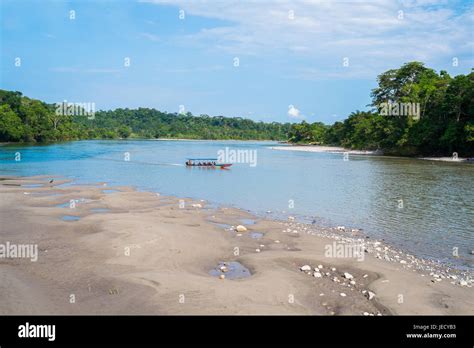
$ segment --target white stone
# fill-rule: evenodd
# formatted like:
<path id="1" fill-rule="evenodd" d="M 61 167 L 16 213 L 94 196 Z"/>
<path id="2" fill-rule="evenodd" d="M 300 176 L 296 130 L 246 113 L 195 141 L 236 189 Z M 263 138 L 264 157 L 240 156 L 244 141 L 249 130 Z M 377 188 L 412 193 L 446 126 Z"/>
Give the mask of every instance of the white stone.
<path id="1" fill-rule="evenodd" d="M 317 266 L 319 268 L 317 269 L 322 269 L 323 268 L 323 264 L 322 266 L 321 264 Z"/>
<path id="2" fill-rule="evenodd" d="M 247 228 L 246 227 L 242 225 L 239 225 L 235 228 L 237 232 L 246 232 L 247 230 Z"/>
<path id="3" fill-rule="evenodd" d="M 357 283 L 353 280 L 351 281 L 350 282 L 351 285 L 355 285 Z"/>
<path id="4" fill-rule="evenodd" d="M 367 298 L 370 300 L 374 298 L 375 297 L 375 293 L 371 292 L 372 291 L 367 291 Z"/>
<path id="5" fill-rule="evenodd" d="M 322 277 L 321 273 L 317 272 L 314 272 L 313 275 L 315 278 L 321 278 Z"/>
<path id="6" fill-rule="evenodd" d="M 408 263 L 404 260 L 400 260 L 400 264 L 405 264 Z"/>
<path id="7" fill-rule="evenodd" d="M 299 270 L 304 271 L 309 271 L 311 270 L 311 266 L 307 265 L 305 265 L 299 268 L 301 269 Z"/>
<path id="8" fill-rule="evenodd" d="M 343 278 L 349 279 L 353 279 L 353 275 L 352 275 L 349 273 L 345 272 L 343 276 L 345 277 Z"/>
<path id="9" fill-rule="evenodd" d="M 346 297 L 346 294 L 344 293 L 340 293 L 340 296 L 345 297 Z"/>

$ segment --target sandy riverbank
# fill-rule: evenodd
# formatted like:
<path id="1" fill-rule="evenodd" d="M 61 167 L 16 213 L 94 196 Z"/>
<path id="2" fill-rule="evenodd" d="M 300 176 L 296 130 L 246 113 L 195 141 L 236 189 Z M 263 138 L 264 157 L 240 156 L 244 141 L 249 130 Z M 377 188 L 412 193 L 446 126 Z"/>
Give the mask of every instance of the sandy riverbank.
<path id="1" fill-rule="evenodd" d="M 207 208 L 206 202 L 184 199 L 184 208 L 179 198 L 163 196 L 148 192 L 138 192 L 129 187 L 110 187 L 102 185 L 66 185 L 58 178 L 50 185 L 49 177 L 21 178 L 8 177 L 0 179 L 0 243 L 38 244 L 38 261 L 34 262 L 24 258 L 0 258 L 0 314 L 318 314 L 325 315 L 352 314 L 356 315 L 399 314 L 474 314 L 474 299 L 470 275 L 441 269 L 374 241 L 370 242 L 357 231 L 347 231 L 343 228 L 325 229 L 292 221 L 284 222 L 258 219 L 240 210 L 228 208 Z M 354 239 L 365 242 L 363 262 L 350 257 L 327 257 L 327 245 L 354 243 Z M 235 262 L 240 262 L 252 275 L 241 279 L 231 279 L 231 272 L 222 272 L 224 280 L 208 273 L 222 262 Z M 245 224 L 249 231 L 238 233 L 231 226 Z M 64 215 L 79 217 L 77 221 L 62 221 Z M 301 271 L 303 265 L 311 266 L 311 271 Z M 242 219 L 253 219 L 255 223 L 242 223 Z M 70 208 L 69 201 L 74 200 L 75 208 Z"/>
<path id="2" fill-rule="evenodd" d="M 379 151 L 365 150 L 356 150 L 346 149 L 342 147 L 332 146 L 308 145 L 303 146 L 301 145 L 292 145 L 288 146 L 280 146 L 268 147 L 274 150 L 293 151 L 314 152 L 320 153 L 324 152 L 329 153 L 348 153 L 354 155 L 379 155 L 383 154 Z"/>
<path id="3" fill-rule="evenodd" d="M 342 147 L 332 146 L 308 145 L 304 146 L 294 145 L 288 146 L 280 146 L 268 147 L 273 150 L 294 151 L 310 152 L 321 153 L 347 153 L 351 155 L 383 155 L 383 151 L 360 150 L 356 150 L 346 149 Z M 417 157 L 416 159 L 426 160 L 433 161 L 450 162 L 459 163 L 474 163 L 473 159 L 470 162 L 467 158 L 455 157 Z"/>

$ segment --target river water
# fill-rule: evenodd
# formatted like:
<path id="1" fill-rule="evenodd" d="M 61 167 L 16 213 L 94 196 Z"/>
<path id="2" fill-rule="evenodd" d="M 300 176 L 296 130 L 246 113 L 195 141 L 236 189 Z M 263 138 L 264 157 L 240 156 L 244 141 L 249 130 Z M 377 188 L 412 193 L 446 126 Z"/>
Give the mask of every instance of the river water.
<path id="1" fill-rule="evenodd" d="M 382 239 L 417 255 L 453 264 L 461 268 L 474 268 L 474 255 L 470 254 L 474 247 L 474 164 L 448 163 L 412 159 L 350 155 L 347 161 L 339 154 L 271 150 L 274 142 L 203 141 L 109 140 L 105 141 L 80 141 L 38 146 L 24 146 L 10 145 L 0 147 L 0 174 L 25 176 L 43 174 L 64 176 L 80 183 L 107 182 L 111 184 L 132 185 L 139 189 L 184 197 L 204 199 L 214 203 L 246 209 L 260 215 L 270 215 L 277 218 L 285 218 L 289 215 L 326 226 L 344 225 L 349 228 L 362 228 L 369 237 Z M 227 155 L 234 150 L 257 157 L 254 163 L 236 163 L 228 171 L 197 168 L 187 168 L 183 165 L 187 157 L 215 157 L 227 148 Z M 457 248 L 460 257 L 453 257 L 453 248 Z M 15 161 L 15 154 L 21 155 L 21 161 Z"/>

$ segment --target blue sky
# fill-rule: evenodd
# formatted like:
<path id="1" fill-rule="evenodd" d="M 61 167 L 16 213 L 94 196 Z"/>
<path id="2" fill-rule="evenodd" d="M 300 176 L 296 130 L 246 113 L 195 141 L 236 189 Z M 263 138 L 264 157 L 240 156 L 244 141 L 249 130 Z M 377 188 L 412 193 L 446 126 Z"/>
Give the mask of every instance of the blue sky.
<path id="1" fill-rule="evenodd" d="M 443 69 L 453 75 L 469 73 L 474 64 L 474 1 L 418 0 L 259 1 L 205 0 L 168 1 L 164 0 L 122 1 L 2 0 L 1 15 L 1 88 L 20 91 L 28 96 L 50 102 L 95 102 L 98 109 L 150 107 L 177 113 L 181 105 L 194 114 L 202 114 L 246 117 L 256 120 L 286 122 L 321 121 L 329 124 L 347 117 L 351 111 L 364 110 L 370 101 L 370 90 L 375 87 L 377 74 L 409 61 L 418 60 L 437 70 Z M 130 59 L 130 66 L 125 66 L 126 57 Z M 348 66 L 343 66 L 344 58 L 348 58 Z M 453 59 L 457 59 L 459 66 L 453 66 Z M 71 10 L 76 18 L 71 19 Z"/>

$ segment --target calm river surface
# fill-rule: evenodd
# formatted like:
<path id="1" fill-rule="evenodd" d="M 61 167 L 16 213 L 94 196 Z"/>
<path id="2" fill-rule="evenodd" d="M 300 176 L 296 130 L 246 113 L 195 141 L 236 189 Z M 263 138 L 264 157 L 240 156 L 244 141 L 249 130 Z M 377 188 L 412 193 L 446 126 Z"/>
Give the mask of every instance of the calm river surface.
<path id="1" fill-rule="evenodd" d="M 474 247 L 474 165 L 425 161 L 413 159 L 360 156 L 352 155 L 344 162 L 342 154 L 317 153 L 271 150 L 272 142 L 202 141 L 118 141 L 81 141 L 39 146 L 0 146 L 0 174 L 29 176 L 43 174 L 65 176 L 79 183 L 92 183 L 105 180 L 111 184 L 132 185 L 138 188 L 177 196 L 204 199 L 214 203 L 244 208 L 261 215 L 270 210 L 274 217 L 285 218 L 290 215 L 329 226 L 344 225 L 351 228 L 363 228 L 365 233 L 374 238 L 381 238 L 416 255 L 452 263 L 462 267 L 474 268 L 474 255 L 470 254 Z M 217 152 L 227 147 L 231 150 L 257 150 L 257 165 L 253 167 L 248 164 L 234 164 L 230 170 L 215 170 L 184 167 L 186 157 L 217 157 Z M 454 247 L 459 248 L 459 258 L 452 258 Z M 21 161 L 15 161 L 15 152 L 21 153 Z M 131 161 L 125 161 L 126 152 Z"/>

